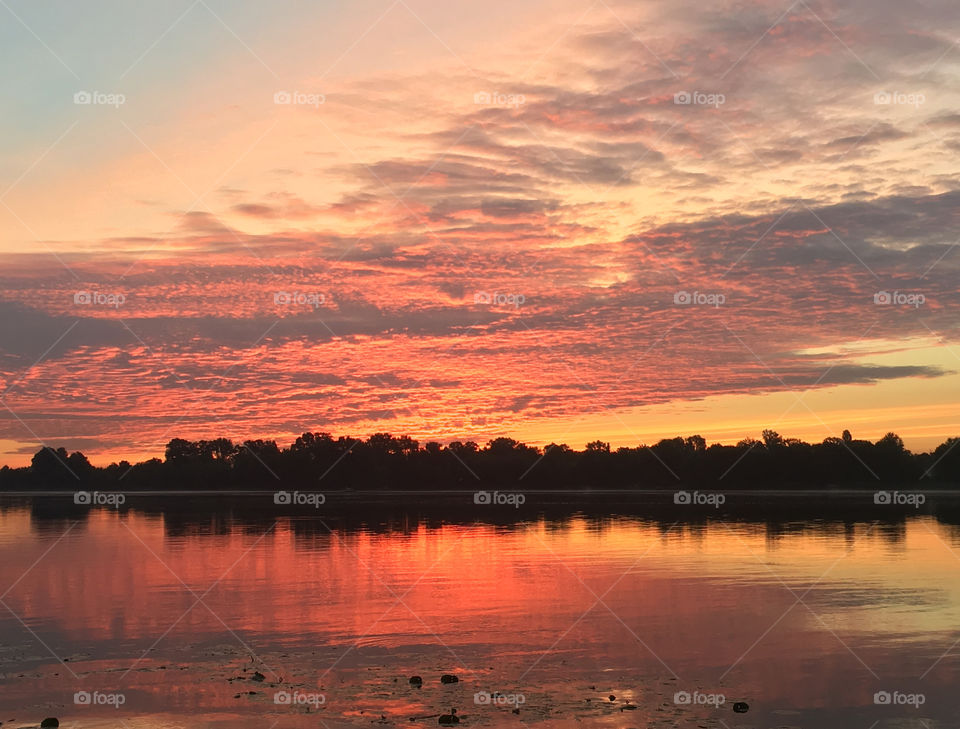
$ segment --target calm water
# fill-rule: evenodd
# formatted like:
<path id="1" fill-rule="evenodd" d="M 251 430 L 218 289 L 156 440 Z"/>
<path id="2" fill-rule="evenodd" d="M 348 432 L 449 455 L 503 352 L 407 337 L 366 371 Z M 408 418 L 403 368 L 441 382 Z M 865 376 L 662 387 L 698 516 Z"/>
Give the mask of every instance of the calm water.
<path id="1" fill-rule="evenodd" d="M 23 727 L 55 715 L 64 726 L 195 727 L 437 726 L 435 715 L 457 708 L 465 726 L 624 727 L 955 727 L 960 711 L 955 687 L 960 674 L 960 539 L 958 528 L 919 511 L 881 521 L 829 514 L 796 522 L 725 518 L 703 510 L 691 521 L 630 515 L 596 518 L 576 512 L 545 515 L 530 507 L 497 513 L 499 523 L 412 513 L 388 518 L 323 510 L 292 514 L 210 508 L 61 510 L 41 502 L 5 502 L 0 519 L 0 721 Z M 476 703 L 475 693 L 502 691 L 500 702 Z M 441 685 L 443 673 L 457 674 L 460 683 Z M 91 695 L 91 705 L 74 703 L 78 691 Z M 748 713 L 734 713 L 733 702 L 748 701 Z M 890 705 L 874 703 L 882 690 L 892 696 Z M 424 677 L 422 689 L 407 682 L 414 674 Z"/>

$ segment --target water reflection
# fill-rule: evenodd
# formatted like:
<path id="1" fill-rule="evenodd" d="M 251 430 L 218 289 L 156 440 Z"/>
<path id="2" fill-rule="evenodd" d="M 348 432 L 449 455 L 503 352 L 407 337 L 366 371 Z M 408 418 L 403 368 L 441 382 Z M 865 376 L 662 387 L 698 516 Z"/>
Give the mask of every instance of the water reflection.
<path id="1" fill-rule="evenodd" d="M 935 727 L 956 711 L 951 689 L 960 666 L 951 649 L 960 636 L 960 529 L 944 515 L 901 513 L 883 522 L 843 508 L 815 519 L 797 518 L 794 508 L 778 518 L 700 514 L 693 520 L 559 508 L 478 521 L 476 512 L 381 509 L 285 515 L 249 503 L 208 509 L 196 504 L 81 510 L 59 503 L 7 503 L 0 519 L 0 580 L 9 610 L 0 620 L 0 710 L 18 717 L 60 704 L 63 716 L 89 722 L 102 715 L 96 708 L 71 705 L 76 690 L 124 691 L 123 715 L 176 722 L 183 716 L 255 722 L 264 717 L 306 721 L 304 710 L 272 703 L 276 688 L 323 691 L 325 722 L 365 726 L 382 715 L 393 724 L 458 705 L 468 724 L 497 725 L 511 712 L 472 703 L 477 690 L 523 692 L 522 720 L 559 726 L 694 721 L 707 726 L 871 726 L 906 726 L 915 718 Z M 675 691 L 723 692 L 729 703 L 719 708 L 675 705 Z M 920 708 L 873 705 L 874 693 L 882 690 L 924 694 Z M 728 706 L 736 699 L 750 702 L 750 714 L 734 716 Z M 445 671 L 464 679 L 450 688 L 435 681 Z M 419 692 L 405 682 L 414 673 L 427 679 Z M 254 669 L 265 675 L 263 684 L 249 681 Z"/>

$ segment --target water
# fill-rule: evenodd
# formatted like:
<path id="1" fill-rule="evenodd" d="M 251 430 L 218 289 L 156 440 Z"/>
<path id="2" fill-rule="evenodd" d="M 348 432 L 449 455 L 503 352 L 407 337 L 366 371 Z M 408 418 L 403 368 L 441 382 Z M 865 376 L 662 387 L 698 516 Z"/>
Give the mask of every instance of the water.
<path id="1" fill-rule="evenodd" d="M 943 727 L 956 725 L 960 635 L 960 532 L 945 519 L 921 512 L 856 516 L 850 508 L 816 517 L 765 519 L 705 511 L 654 518 L 624 506 L 622 515 L 596 517 L 570 503 L 562 508 L 478 512 L 447 518 L 396 503 L 388 510 L 297 510 L 295 514 L 184 501 L 176 507 L 69 510 L 47 499 L 4 501 L 0 523 L 0 721 L 23 727 L 55 715 L 64 726 L 195 727 L 437 726 L 437 715 L 456 707 L 464 726 L 621 727 Z M 458 684 L 440 684 L 444 673 L 457 674 Z M 877 691 L 890 694 L 891 704 L 875 703 Z M 737 700 L 749 703 L 747 714 L 732 711 Z M 422 689 L 408 684 L 411 675 L 423 676 Z M 487 704 L 485 693 L 504 693 Z"/>

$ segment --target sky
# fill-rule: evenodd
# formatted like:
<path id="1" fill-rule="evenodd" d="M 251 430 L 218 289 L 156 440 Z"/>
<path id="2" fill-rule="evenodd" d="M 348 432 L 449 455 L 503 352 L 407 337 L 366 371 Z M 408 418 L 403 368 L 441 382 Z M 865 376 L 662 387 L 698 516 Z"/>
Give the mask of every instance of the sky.
<path id="1" fill-rule="evenodd" d="M 419 0 L 328 2 L 211 0 L 48 2 L 1 0 L 0 16 L 0 394 L 0 463 L 23 465 L 41 444 L 83 450 L 96 464 L 158 456 L 171 438 L 274 438 L 284 445 L 306 430 L 358 436 L 384 431 L 444 442 L 509 436 L 534 444 L 604 440 L 624 447 L 693 432 L 726 444 L 772 429 L 816 442 L 847 429 L 865 439 L 896 431 L 913 450 L 927 450 L 960 431 L 957 275 L 960 270 L 960 180 L 954 160 L 960 149 L 960 17 L 953 1 L 618 2 L 603 0 L 455 3 Z"/>

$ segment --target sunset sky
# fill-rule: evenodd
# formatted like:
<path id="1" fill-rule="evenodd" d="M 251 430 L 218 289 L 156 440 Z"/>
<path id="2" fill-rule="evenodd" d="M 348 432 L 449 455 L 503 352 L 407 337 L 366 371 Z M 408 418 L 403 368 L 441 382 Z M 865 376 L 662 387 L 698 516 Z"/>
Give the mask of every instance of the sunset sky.
<path id="1" fill-rule="evenodd" d="M 82 450 L 96 463 L 158 456 L 172 437 L 276 438 L 284 445 L 306 429 L 361 436 L 380 430 L 443 441 L 511 436 L 535 444 L 607 440 L 617 447 L 699 432 L 710 441 L 735 442 L 767 427 L 816 442 L 849 428 L 856 437 L 876 439 L 891 429 L 920 451 L 960 434 L 959 276 L 960 272 L 960 19 L 955 0 L 700 2 L 355 0 L 351 2 L 176 0 L 160 3 L 0 0 L 0 374 L 0 463 L 23 465 L 41 443 Z"/>

